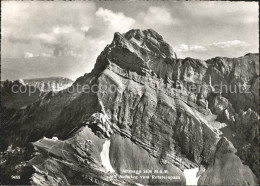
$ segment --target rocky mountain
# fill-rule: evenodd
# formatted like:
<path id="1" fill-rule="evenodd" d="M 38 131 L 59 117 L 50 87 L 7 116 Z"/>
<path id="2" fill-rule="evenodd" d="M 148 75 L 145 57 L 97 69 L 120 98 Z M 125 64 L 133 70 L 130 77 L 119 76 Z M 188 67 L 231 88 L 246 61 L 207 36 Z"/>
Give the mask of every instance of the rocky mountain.
<path id="1" fill-rule="evenodd" d="M 151 29 L 143 30 L 131 30 L 124 34 L 116 33 L 111 44 L 107 45 L 98 57 L 94 68 L 91 73 L 86 74 L 75 81 L 72 86 L 63 91 L 56 94 L 49 94 L 21 109 L 13 109 L 5 108 L 1 110 L 1 148 L 3 160 L 1 168 L 5 173 L 2 179 L 3 184 L 14 183 L 48 185 L 53 184 L 102 184 L 106 185 L 147 184 L 161 184 L 178 185 L 187 183 L 183 170 L 200 167 L 199 176 L 199 184 L 257 184 L 259 168 L 258 163 L 258 100 L 259 54 L 250 54 L 237 58 L 216 57 L 205 61 L 191 58 L 179 59 L 171 47 L 158 33 Z M 22 154 L 31 154 L 17 160 L 13 161 L 18 151 Z M 20 175 L 20 180 L 10 179 L 12 175 Z"/>
<path id="2" fill-rule="evenodd" d="M 67 78 L 59 77 L 51 77 L 47 78 L 27 79 L 21 79 L 13 81 L 6 80 L 6 81 L 1 82 L 1 95 L 2 105 L 3 107 L 12 108 L 20 108 L 28 105 L 38 100 L 48 93 L 52 92 L 54 94 L 59 91 L 67 88 L 71 86 L 73 82 L 73 81 Z"/>

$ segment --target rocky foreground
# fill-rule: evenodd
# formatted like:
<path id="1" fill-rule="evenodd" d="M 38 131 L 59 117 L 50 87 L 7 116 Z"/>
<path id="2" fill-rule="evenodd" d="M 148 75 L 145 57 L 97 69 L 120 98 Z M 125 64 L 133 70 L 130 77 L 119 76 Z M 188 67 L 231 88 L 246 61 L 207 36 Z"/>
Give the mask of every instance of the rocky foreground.
<path id="1" fill-rule="evenodd" d="M 258 150 L 258 100 L 259 54 L 250 54 L 237 58 L 218 57 L 204 61 L 190 58 L 178 59 L 170 45 L 166 43 L 160 35 L 153 30 L 131 30 L 125 34 L 115 33 L 113 40 L 98 57 L 94 68 L 91 73 L 78 78 L 72 86 L 63 91 L 56 94 L 47 94 L 40 99 L 20 109 L 1 108 L 1 160 L 2 184 L 37 184 L 42 185 L 65 184 L 100 184 L 109 185 L 146 184 L 155 184 L 184 185 L 186 181 L 183 171 L 191 168 L 200 167 L 198 184 L 219 185 L 223 184 L 246 185 L 257 184 L 259 179 Z M 231 87 L 231 90 L 220 90 L 221 86 Z M 88 87 L 96 87 L 91 92 Z M 2 99 L 3 105 L 6 100 Z"/>

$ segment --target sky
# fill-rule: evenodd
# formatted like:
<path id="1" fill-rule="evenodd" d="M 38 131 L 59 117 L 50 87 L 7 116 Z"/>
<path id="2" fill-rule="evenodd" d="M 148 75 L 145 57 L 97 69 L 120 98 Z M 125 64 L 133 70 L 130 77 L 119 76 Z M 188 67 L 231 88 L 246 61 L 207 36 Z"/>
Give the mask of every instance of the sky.
<path id="1" fill-rule="evenodd" d="M 4 69 L 8 69 L 8 73 L 12 71 L 21 60 L 26 64 L 27 59 L 32 63 L 36 62 L 40 57 L 47 58 L 52 58 L 52 63 L 68 57 L 72 59 L 70 63 L 74 63 L 77 67 L 74 72 L 68 71 L 66 74 L 66 67 L 71 68 L 71 65 L 59 62 L 64 75 L 70 78 L 75 79 L 87 72 L 91 71 L 95 63 L 97 57 L 107 44 L 111 43 L 115 32 L 124 33 L 133 28 L 146 29 L 152 28 L 162 35 L 165 41 L 171 45 L 179 58 L 191 57 L 201 59 L 207 59 L 218 56 L 235 57 L 242 56 L 250 52 L 258 52 L 259 37 L 258 36 L 258 2 L 198 2 L 194 1 L 190 2 L 158 1 L 115 1 L 80 1 L 65 2 L 61 1 L 57 2 L 13 1 L 2 1 L 1 32 L 2 36 L 1 47 L 1 57 L 4 64 Z M 40 67 L 43 71 L 41 76 L 48 76 L 48 72 L 44 70 L 44 63 L 39 63 Z M 28 62 L 28 69 L 25 68 L 26 74 L 33 70 Z M 12 63 L 5 61 L 4 58 L 13 58 Z M 8 74 L 7 74 L 3 78 L 7 78 Z M 58 71 L 55 75 L 59 75 Z M 64 60 L 68 63 L 69 60 Z"/>

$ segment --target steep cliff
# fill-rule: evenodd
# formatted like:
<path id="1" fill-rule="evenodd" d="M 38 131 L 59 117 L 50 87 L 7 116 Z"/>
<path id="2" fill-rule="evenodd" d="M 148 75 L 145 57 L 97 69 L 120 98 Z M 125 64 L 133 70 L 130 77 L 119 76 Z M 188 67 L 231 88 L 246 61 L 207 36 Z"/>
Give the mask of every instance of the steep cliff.
<path id="1" fill-rule="evenodd" d="M 214 174 L 208 173 L 215 165 L 217 151 L 220 157 L 225 156 L 225 152 L 220 151 L 217 144 L 222 136 L 226 136 L 227 143 L 233 143 L 238 150 L 238 156 L 230 155 L 238 163 L 229 169 L 223 169 L 224 172 L 239 168 L 245 171 L 251 178 L 255 177 L 249 168 L 245 168 L 240 159 L 247 163 L 255 174 L 259 171 L 255 165 L 257 158 L 257 115 L 256 111 L 258 105 L 257 80 L 259 72 L 256 68 L 258 64 L 258 54 L 250 54 L 237 58 L 215 58 L 205 61 L 191 58 L 179 59 L 172 49 L 157 32 L 150 30 L 138 30 L 131 30 L 125 34 L 115 33 L 113 41 L 102 52 L 98 57 L 93 71 L 77 79 L 71 87 L 54 95 L 48 95 L 23 109 L 17 110 L 4 109 L 1 113 L 1 145 L 3 152 L 9 145 L 24 147 L 31 141 L 38 154 L 31 160 L 26 160 L 26 167 L 32 167 L 35 172 L 31 178 L 33 184 L 46 184 L 50 183 L 73 184 L 93 183 L 118 185 L 131 183 L 156 184 L 164 183 L 171 184 L 185 184 L 183 170 L 201 165 L 206 167 L 205 175 L 210 177 L 202 183 L 212 184 L 219 183 L 214 181 Z M 113 180 L 110 174 L 102 166 L 100 154 L 105 140 L 110 140 L 109 157 L 112 168 L 116 171 L 112 175 L 118 179 Z M 168 174 L 159 174 L 145 173 L 145 179 L 126 176 L 138 176 L 135 172 L 124 176 L 124 170 L 161 170 Z M 239 87 L 245 88 L 249 87 L 248 92 L 220 92 L 219 87 L 223 85 Z M 40 139 L 44 136 L 50 138 L 56 136 L 61 140 Z M 240 184 L 245 183 L 238 178 L 241 174 L 233 174 Z M 251 156 L 245 150 L 249 148 L 253 151 Z M 238 137 L 246 131 L 246 136 L 242 139 Z M 256 183 L 256 179 L 250 179 L 248 183 Z M 92 145 L 85 143 L 89 140 L 94 141 Z M 245 115 L 249 123 L 242 119 Z M 99 176 L 93 176 L 97 170 Z M 80 173 L 78 177 L 74 178 L 76 173 Z M 50 174 L 50 170 L 56 173 Z"/>

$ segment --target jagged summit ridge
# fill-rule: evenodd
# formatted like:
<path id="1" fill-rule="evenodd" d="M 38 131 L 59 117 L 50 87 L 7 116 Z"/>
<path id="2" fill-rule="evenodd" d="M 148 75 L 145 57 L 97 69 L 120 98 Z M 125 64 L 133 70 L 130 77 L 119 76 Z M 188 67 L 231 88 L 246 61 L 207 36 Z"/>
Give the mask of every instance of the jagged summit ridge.
<path id="1" fill-rule="evenodd" d="M 124 34 L 125 38 L 129 39 L 128 40 L 133 42 L 140 46 L 156 53 L 159 54 L 163 55 L 167 57 L 173 57 L 174 53 L 176 55 L 172 48 L 168 43 L 164 41 L 162 36 L 155 31 L 151 29 L 143 30 L 143 31 L 139 29 L 133 29 L 135 30 L 131 30 Z"/>
<path id="2" fill-rule="evenodd" d="M 137 72 L 139 74 L 145 71 L 153 71 L 159 74 L 160 68 L 165 68 L 166 63 L 172 63 L 172 61 L 176 59 L 176 55 L 172 48 L 168 43 L 163 40 L 163 37 L 153 30 L 149 29 L 147 30 L 133 29 L 124 34 L 120 34 L 119 32 L 115 32 L 113 40 L 110 45 L 107 46 L 98 58 L 96 63 L 95 70 L 103 69 L 109 64 L 113 63 L 125 69 Z"/>

